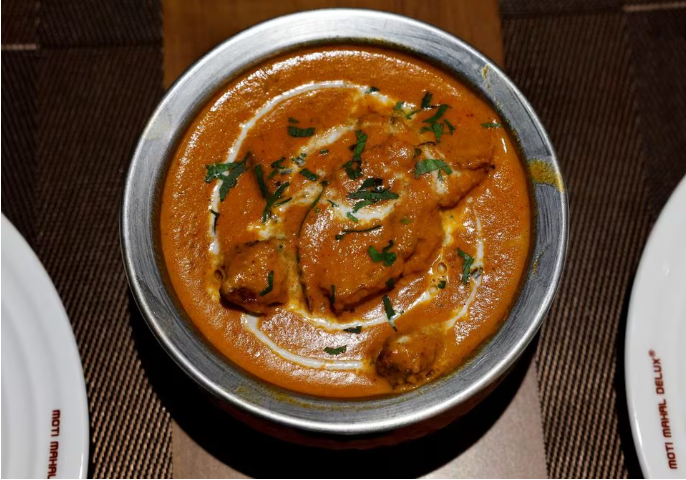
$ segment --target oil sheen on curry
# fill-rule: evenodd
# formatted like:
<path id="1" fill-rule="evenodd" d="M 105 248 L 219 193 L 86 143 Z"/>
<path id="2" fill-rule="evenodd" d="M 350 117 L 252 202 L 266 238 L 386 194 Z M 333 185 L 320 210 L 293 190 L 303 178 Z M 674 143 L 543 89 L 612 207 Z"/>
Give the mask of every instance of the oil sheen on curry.
<path id="1" fill-rule="evenodd" d="M 456 369 L 502 324 L 516 295 L 529 255 L 531 214 L 526 177 L 516 149 L 494 110 L 455 78 L 413 57 L 385 49 L 358 47 L 332 47 L 307 50 L 279 58 L 252 70 L 231 83 L 205 107 L 188 130 L 175 155 L 165 185 L 161 213 L 162 247 L 173 287 L 190 318 L 213 345 L 235 363 L 264 380 L 299 392 L 330 397 L 358 397 L 385 394 L 414 388 Z"/>

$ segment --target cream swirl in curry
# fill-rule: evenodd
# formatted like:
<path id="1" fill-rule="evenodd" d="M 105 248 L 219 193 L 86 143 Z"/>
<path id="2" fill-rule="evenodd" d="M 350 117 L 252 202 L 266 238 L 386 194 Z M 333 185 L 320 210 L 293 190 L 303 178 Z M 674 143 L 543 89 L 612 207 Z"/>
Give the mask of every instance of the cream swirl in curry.
<path id="1" fill-rule="evenodd" d="M 455 369 L 499 327 L 515 296 L 529 253 L 530 208 L 526 180 L 517 152 L 495 111 L 451 76 L 410 56 L 377 48 L 333 47 L 303 51 L 270 61 L 234 81 L 201 112 L 189 129 L 172 162 L 165 187 L 161 215 L 162 246 L 171 281 L 188 315 L 210 342 L 234 362 L 267 381 L 305 393 L 341 397 L 368 396 L 412 388 Z"/>

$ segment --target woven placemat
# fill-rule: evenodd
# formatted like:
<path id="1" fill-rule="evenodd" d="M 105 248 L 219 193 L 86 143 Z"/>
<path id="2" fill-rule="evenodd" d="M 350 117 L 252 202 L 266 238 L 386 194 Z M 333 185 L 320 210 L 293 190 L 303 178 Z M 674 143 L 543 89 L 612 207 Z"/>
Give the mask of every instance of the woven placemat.
<path id="1" fill-rule="evenodd" d="M 123 179 L 136 140 L 162 93 L 161 6 L 157 1 L 131 1 L 103 2 L 99 0 L 47 2 L 2 1 L 2 167 L 3 213 L 15 224 L 35 250 L 53 280 L 71 321 L 82 358 L 89 402 L 91 435 L 91 477 L 171 477 L 171 421 L 148 382 L 136 349 L 136 340 L 130 322 L 130 301 L 119 249 L 118 220 Z"/>
<path id="2" fill-rule="evenodd" d="M 623 376 L 623 347 L 627 305 L 633 279 L 647 235 L 665 201 L 686 172 L 686 4 L 623 4 L 617 0 L 527 1 L 505 0 L 501 1 L 506 69 L 533 105 L 547 127 L 558 153 L 569 191 L 571 228 L 568 258 L 561 288 L 542 332 L 537 355 L 539 386 L 549 476 L 554 477 L 613 477 L 640 476 L 628 422 Z"/>

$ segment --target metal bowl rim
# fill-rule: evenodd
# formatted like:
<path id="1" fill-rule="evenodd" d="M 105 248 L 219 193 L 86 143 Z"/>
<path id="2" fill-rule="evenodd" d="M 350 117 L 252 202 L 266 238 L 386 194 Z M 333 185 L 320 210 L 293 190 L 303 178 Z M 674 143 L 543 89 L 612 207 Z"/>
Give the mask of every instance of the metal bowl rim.
<path id="1" fill-rule="evenodd" d="M 461 40 L 435 27 L 400 15 L 361 9 L 325 9 L 292 14 L 262 22 L 226 40 L 192 65 L 169 89 L 152 115 L 138 143 L 126 178 L 120 220 L 122 251 L 127 277 L 137 303 L 148 325 L 165 350 L 188 375 L 214 395 L 259 417 L 294 428 L 323 433 L 347 435 L 367 434 L 400 428 L 431 418 L 467 402 L 508 372 L 535 335 L 549 309 L 560 280 L 567 248 L 568 214 L 566 191 L 553 147 L 543 126 L 526 99 L 512 82 L 492 61 Z M 462 78 L 465 74 L 472 87 L 488 98 L 499 112 L 516 107 L 523 118 L 503 117 L 509 127 L 519 138 L 521 150 L 527 158 L 545 162 L 559 181 L 554 186 L 532 182 L 533 196 L 537 207 L 531 260 L 526 280 L 509 316 L 491 340 L 460 370 L 410 392 L 391 397 L 353 401 L 311 397 L 269 386 L 234 366 L 200 339 L 177 309 L 161 278 L 159 253 L 154 243 L 155 210 L 166 171 L 178 141 L 199 111 L 221 86 L 251 66 L 286 50 L 295 50 L 311 43 L 358 43 L 367 41 L 388 43 L 439 63 L 458 58 L 468 64 L 444 65 Z M 266 38 L 274 43 L 273 50 L 261 59 L 245 56 L 233 70 L 218 63 Z M 532 284 L 533 254 L 540 260 L 547 251 L 545 269 L 539 268 L 538 280 Z M 259 398 L 241 394 L 249 385 Z M 537 146 L 532 157 L 527 150 L 529 140 Z M 517 315 L 522 309 L 530 314 L 528 322 Z M 504 341 L 507 350 L 491 355 Z M 485 84 L 478 82 L 476 64 Z M 517 320 L 515 335 L 507 337 Z M 538 302 L 534 305 L 521 305 L 526 292 L 525 302 Z M 553 226 L 541 225 L 541 217 Z M 227 382 L 230 377 L 240 381 Z"/>

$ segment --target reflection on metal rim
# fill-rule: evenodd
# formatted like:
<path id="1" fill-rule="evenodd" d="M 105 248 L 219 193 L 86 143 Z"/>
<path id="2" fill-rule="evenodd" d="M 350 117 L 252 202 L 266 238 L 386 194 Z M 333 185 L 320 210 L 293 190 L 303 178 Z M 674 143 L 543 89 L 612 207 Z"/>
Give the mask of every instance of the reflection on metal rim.
<path id="1" fill-rule="evenodd" d="M 277 18 L 250 28 L 221 44 L 189 68 L 170 89 L 153 114 L 138 143 L 126 180 L 120 223 L 124 261 L 130 285 L 140 308 L 150 327 L 162 345 L 187 374 L 219 398 L 258 416 L 287 426 L 328 434 L 352 435 L 374 433 L 401 428 L 422 421 L 471 402 L 510 369 L 537 332 L 550 306 L 560 279 L 566 252 L 568 225 L 567 199 L 555 153 L 543 126 L 522 94 L 490 60 L 460 40 L 432 26 L 397 15 L 367 10 L 332 9 L 307 12 Z M 521 292 L 506 321 L 490 341 L 461 369 L 413 391 L 390 397 L 347 401 L 313 397 L 285 391 L 256 379 L 231 363 L 206 342 L 181 310 L 167 278 L 159 247 L 158 210 L 164 178 L 177 145 L 193 118 L 212 96 L 235 77 L 273 56 L 307 46 L 321 44 L 370 42 L 410 52 L 454 74 L 489 101 L 506 121 L 519 146 L 524 163 L 535 159 L 538 169 L 544 163 L 559 184 L 551 185 L 532 178 L 531 191 L 535 212 L 535 227 L 530 265 Z"/>

